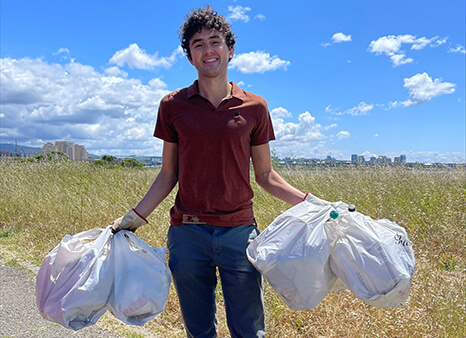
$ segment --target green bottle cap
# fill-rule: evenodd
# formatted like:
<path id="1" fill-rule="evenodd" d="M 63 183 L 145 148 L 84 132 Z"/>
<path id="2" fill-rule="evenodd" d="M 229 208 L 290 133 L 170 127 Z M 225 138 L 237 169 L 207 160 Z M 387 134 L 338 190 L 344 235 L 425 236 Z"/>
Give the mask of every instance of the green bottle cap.
<path id="1" fill-rule="evenodd" d="M 330 216 L 332 219 L 336 219 L 338 216 L 339 215 L 337 211 L 334 210 L 330 212 Z"/>

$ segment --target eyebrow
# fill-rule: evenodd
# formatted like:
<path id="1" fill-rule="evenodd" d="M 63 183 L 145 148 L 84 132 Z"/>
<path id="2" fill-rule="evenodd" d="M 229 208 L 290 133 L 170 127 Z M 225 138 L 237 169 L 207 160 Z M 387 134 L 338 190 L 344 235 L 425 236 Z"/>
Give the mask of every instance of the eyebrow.
<path id="1" fill-rule="evenodd" d="M 221 39 L 221 36 L 219 35 L 213 35 L 209 37 L 208 40 L 211 39 Z M 192 41 L 191 44 L 192 45 L 193 45 L 198 42 L 202 41 L 204 39 L 196 39 Z"/>

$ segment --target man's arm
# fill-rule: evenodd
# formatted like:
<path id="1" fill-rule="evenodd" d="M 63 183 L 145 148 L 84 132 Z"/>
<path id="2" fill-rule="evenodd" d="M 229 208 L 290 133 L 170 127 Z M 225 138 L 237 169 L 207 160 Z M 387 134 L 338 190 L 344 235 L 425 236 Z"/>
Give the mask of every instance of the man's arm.
<path id="1" fill-rule="evenodd" d="M 252 161 L 254 169 L 256 182 L 265 190 L 272 195 L 293 205 L 295 205 L 303 201 L 305 194 L 292 186 L 287 182 L 272 168 L 269 145 L 268 143 L 265 144 L 251 147 L 251 151 Z"/>
<path id="2" fill-rule="evenodd" d="M 178 178 L 177 143 L 173 143 L 164 141 L 162 157 L 162 166 L 161 170 L 146 194 L 135 208 L 138 214 L 145 218 L 149 216 L 152 212 L 168 195 L 176 185 Z"/>

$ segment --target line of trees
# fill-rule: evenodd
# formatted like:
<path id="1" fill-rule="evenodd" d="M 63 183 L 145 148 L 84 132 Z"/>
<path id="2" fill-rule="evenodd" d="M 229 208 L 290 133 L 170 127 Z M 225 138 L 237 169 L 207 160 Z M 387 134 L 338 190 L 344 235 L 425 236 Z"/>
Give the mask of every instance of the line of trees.
<path id="1" fill-rule="evenodd" d="M 31 158 L 15 157 L 14 160 L 20 162 L 26 162 L 31 163 L 35 162 L 52 161 L 64 161 L 69 160 L 68 156 L 64 153 L 60 151 L 51 151 L 45 155 L 37 155 Z"/>
<path id="2" fill-rule="evenodd" d="M 115 167 L 136 168 L 142 168 L 143 164 L 135 159 L 133 158 L 127 158 L 122 160 L 118 162 L 116 158 L 114 156 L 110 155 L 103 155 L 100 159 L 95 161 L 93 165 L 109 167 L 111 168 Z"/>
<path id="3" fill-rule="evenodd" d="M 125 168 L 142 168 L 143 164 L 135 159 L 133 158 L 128 158 L 118 161 L 115 156 L 109 155 L 103 155 L 100 159 L 96 160 L 92 165 L 97 166 L 101 166 L 109 168 L 118 168 L 116 167 Z M 67 161 L 69 160 L 68 156 L 64 153 L 60 151 L 51 151 L 45 155 L 37 155 L 32 158 L 24 158 L 16 157 L 15 160 L 19 162 L 33 163 L 36 162 L 59 161 Z"/>

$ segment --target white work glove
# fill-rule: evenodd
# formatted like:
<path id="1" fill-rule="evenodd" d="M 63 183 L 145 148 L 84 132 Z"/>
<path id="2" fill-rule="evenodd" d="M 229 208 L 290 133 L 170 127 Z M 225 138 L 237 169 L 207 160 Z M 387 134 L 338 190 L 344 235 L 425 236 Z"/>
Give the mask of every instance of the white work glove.
<path id="1" fill-rule="evenodd" d="M 304 198 L 304 201 L 306 201 L 312 204 L 317 205 L 328 205 L 332 204 L 332 203 L 319 198 L 313 195 L 309 192 L 308 192 Z"/>
<path id="2" fill-rule="evenodd" d="M 142 226 L 148 223 L 148 222 L 145 218 L 138 214 L 136 210 L 133 208 L 124 216 L 117 219 L 111 223 L 114 232 L 117 232 L 121 230 L 128 230 L 134 232 L 136 231 L 138 227 Z"/>

